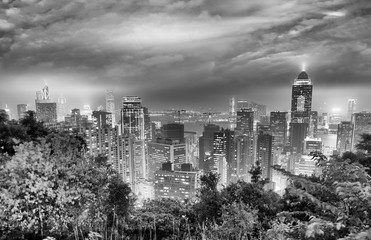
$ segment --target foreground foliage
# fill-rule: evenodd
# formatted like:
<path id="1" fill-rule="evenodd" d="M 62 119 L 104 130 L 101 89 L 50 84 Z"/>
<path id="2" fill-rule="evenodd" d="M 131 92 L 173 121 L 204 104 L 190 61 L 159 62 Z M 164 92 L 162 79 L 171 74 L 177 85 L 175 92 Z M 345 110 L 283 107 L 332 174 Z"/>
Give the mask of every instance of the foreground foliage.
<path id="1" fill-rule="evenodd" d="M 371 185 L 369 171 L 370 149 L 370 138 L 366 136 L 359 146 L 361 153 L 348 153 L 328 159 L 320 153 L 313 153 L 313 159 L 321 170 L 321 174 L 317 176 L 298 176 L 286 171 L 279 166 L 275 166 L 276 170 L 287 176 L 291 183 L 282 196 L 264 189 L 265 180 L 260 180 L 259 164 L 251 171 L 255 173 L 253 184 L 241 181 L 231 184 L 222 189 L 218 189 L 219 176 L 211 173 L 202 176 L 197 198 L 183 202 L 167 199 L 146 201 L 142 207 L 134 209 L 134 198 L 129 187 L 112 169 L 105 157 L 91 158 L 85 155 L 85 144 L 83 138 L 73 134 L 45 132 L 42 126 L 29 115 L 28 124 L 1 120 L 0 124 L 3 130 L 21 127 L 22 131 L 9 131 L 2 136 L 3 153 L 0 158 L 0 239 L 76 239 L 251 239 L 347 239 L 371 239 Z"/>

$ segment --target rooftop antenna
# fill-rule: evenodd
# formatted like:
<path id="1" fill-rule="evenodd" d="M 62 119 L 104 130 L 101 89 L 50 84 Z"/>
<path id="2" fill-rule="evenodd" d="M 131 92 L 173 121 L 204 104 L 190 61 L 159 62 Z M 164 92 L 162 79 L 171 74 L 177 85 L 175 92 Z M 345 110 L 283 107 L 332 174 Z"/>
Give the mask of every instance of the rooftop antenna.
<path id="1" fill-rule="evenodd" d="M 304 61 L 302 64 L 302 71 L 306 71 L 306 63 Z"/>

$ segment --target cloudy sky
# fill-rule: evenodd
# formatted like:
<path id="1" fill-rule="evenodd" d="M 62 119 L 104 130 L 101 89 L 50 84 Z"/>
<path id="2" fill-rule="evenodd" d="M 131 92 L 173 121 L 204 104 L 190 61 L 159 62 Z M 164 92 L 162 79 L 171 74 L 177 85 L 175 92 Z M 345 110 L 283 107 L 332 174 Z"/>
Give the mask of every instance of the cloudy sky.
<path id="1" fill-rule="evenodd" d="M 345 110 L 347 98 L 357 98 L 359 110 L 371 108 L 371 0 L 157 0 L 0 0 L 0 101 L 14 109 L 17 103 L 27 103 L 34 107 L 35 92 L 43 87 L 45 81 L 49 85 L 51 96 L 56 100 L 61 93 L 66 97 L 70 108 L 81 108 L 83 104 L 90 104 L 93 109 L 104 102 L 105 89 L 113 89 L 119 105 L 122 95 L 140 95 L 145 105 L 155 109 L 178 108 L 210 108 L 220 110 L 227 109 L 229 97 L 234 97 L 267 104 L 269 109 L 286 110 L 290 107 L 291 85 L 305 62 L 307 71 L 314 85 L 313 108 L 320 111 L 329 111 L 335 107 Z"/>

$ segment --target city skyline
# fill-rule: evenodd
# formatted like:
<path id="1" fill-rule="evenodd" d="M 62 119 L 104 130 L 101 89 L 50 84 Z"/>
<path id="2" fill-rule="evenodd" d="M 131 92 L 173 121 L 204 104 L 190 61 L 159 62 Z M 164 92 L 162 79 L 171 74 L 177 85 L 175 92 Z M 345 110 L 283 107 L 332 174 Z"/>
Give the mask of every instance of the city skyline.
<path id="1" fill-rule="evenodd" d="M 94 108 L 105 103 L 105 89 L 113 89 L 117 106 L 121 105 L 122 96 L 138 95 L 150 109 L 182 108 L 195 109 L 200 107 L 227 111 L 230 97 L 266 104 L 270 110 L 286 111 L 290 109 L 291 86 L 304 65 L 313 85 L 313 97 L 312 110 L 326 112 L 339 108 L 346 115 L 348 99 L 357 99 L 357 111 L 367 110 L 371 58 L 370 33 L 367 27 L 370 22 L 371 5 L 366 1 L 351 3 L 344 1 L 300 2 L 294 1 L 234 1 L 228 4 L 222 1 L 193 0 L 187 1 L 171 1 L 163 0 L 114 2 L 105 0 L 104 5 L 98 1 L 8 1 L 0 3 L 2 7 L 0 25 L 0 101 L 15 113 L 17 104 L 28 104 L 32 108 L 36 93 L 47 82 L 50 89 L 50 97 L 55 102 L 61 93 L 66 97 L 69 109 L 82 107 L 88 103 Z"/>

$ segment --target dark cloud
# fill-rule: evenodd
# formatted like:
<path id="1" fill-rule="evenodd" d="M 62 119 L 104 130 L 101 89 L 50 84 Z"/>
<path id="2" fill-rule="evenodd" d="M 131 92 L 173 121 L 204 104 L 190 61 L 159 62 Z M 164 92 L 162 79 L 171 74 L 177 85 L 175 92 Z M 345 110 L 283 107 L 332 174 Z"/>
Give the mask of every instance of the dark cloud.
<path id="1" fill-rule="evenodd" d="M 15 81 L 26 86 L 37 86 L 41 88 L 45 78 L 57 89 L 78 105 L 90 100 L 92 105 L 100 103 L 94 101 L 99 90 L 103 96 L 105 88 L 116 88 L 117 96 L 139 94 L 153 106 L 162 106 L 168 102 L 195 106 L 203 102 L 207 105 L 225 106 L 221 103 L 233 94 L 247 98 L 253 97 L 267 104 L 289 106 L 288 98 L 273 99 L 280 94 L 289 94 L 290 87 L 303 62 L 307 63 L 308 72 L 318 87 L 336 85 L 337 89 L 351 86 L 369 86 L 371 58 L 371 34 L 369 30 L 371 6 L 369 0 L 350 1 L 346 0 L 301 1 L 291 0 L 147 0 L 2 0 L 0 7 L 0 79 L 2 102 L 18 103 L 22 101 L 33 102 L 35 88 L 30 88 L 27 97 L 18 99 L 16 94 L 6 95 L 2 91 L 8 86 L 14 86 Z M 66 88 L 66 82 L 80 87 Z M 323 99 L 333 96 L 316 96 Z"/>

